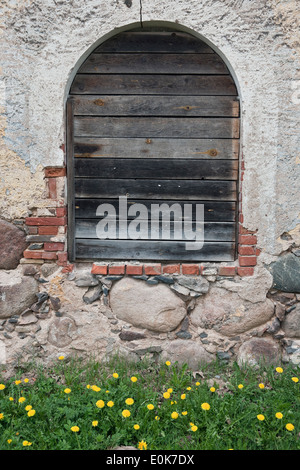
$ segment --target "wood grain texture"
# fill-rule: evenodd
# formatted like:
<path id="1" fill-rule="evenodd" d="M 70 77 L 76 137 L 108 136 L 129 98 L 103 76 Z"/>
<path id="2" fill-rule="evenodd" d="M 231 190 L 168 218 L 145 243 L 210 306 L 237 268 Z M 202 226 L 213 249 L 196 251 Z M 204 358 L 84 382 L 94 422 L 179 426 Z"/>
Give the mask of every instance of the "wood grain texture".
<path id="1" fill-rule="evenodd" d="M 159 260 L 178 261 L 189 261 L 193 262 L 198 261 L 210 261 L 219 262 L 234 261 L 235 246 L 234 242 L 206 242 L 201 250 L 186 250 L 186 242 L 170 241 L 124 240 L 76 240 L 76 250 L 77 258 L 83 260 L 105 259 L 124 260 L 142 260 L 146 261 Z"/>
<path id="2" fill-rule="evenodd" d="M 239 117 L 239 102 L 235 97 L 227 96 L 162 96 L 132 95 L 128 96 L 124 95 L 76 95 L 74 98 L 74 115 L 99 116 L 159 116 L 214 117 Z"/>
<path id="3" fill-rule="evenodd" d="M 173 160 L 167 159 L 148 159 L 142 158 L 138 159 L 128 159 L 94 158 L 92 159 L 80 158 L 75 159 L 75 177 L 81 177 L 115 179 L 126 178 L 159 179 L 197 179 L 236 180 L 238 173 L 238 160 L 190 160 L 188 166 L 185 159 L 177 159 Z"/>
<path id="4" fill-rule="evenodd" d="M 230 75 L 179 75 L 167 74 L 163 75 L 149 74 L 124 74 L 107 75 L 101 74 L 76 74 L 69 93 L 74 94 L 137 94 L 160 95 L 190 96 L 199 95 L 218 95 L 237 96 L 236 87 L 233 80 Z"/>
<path id="5" fill-rule="evenodd" d="M 174 139 L 154 138 L 121 138 L 117 137 L 111 138 L 98 138 L 74 137 L 74 154 L 75 158 L 91 158 L 103 158 L 110 157 L 117 158 L 121 157 L 125 159 L 130 158 L 165 158 L 174 159 L 179 158 L 192 159 L 196 158 L 201 159 L 211 158 L 212 160 L 225 159 L 238 159 L 239 155 L 239 140 L 235 139 L 182 139 L 178 138 Z"/>
<path id="6" fill-rule="evenodd" d="M 78 136 L 91 137 L 134 137 L 155 138 L 159 137 L 168 138 L 239 138 L 239 119 L 235 118 L 193 118 L 141 117 L 137 118 L 133 117 L 100 117 L 76 116 L 74 119 L 74 134 L 77 138 Z"/>
<path id="7" fill-rule="evenodd" d="M 92 178 L 75 178 L 75 194 L 77 198 L 117 198 L 121 196 L 127 196 L 128 198 L 151 199 L 156 199 L 192 200 L 210 200 L 235 201 L 237 193 L 236 181 L 217 181 L 213 180 L 209 181 L 199 180 L 151 180 L 117 179 L 111 180 Z"/>

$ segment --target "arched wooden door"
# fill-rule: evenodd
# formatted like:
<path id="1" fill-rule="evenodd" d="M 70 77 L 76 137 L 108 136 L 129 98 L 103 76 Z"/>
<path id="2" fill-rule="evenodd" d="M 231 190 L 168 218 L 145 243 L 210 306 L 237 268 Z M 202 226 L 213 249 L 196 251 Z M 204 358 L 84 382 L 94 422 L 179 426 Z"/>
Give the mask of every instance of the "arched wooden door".
<path id="1" fill-rule="evenodd" d="M 190 34 L 171 30 L 157 31 L 144 29 L 119 33 L 97 47 L 79 69 L 71 86 L 67 106 L 69 221 L 69 252 L 71 260 L 165 260 L 188 261 L 233 261 L 236 250 L 236 233 L 239 136 L 239 103 L 235 84 L 223 60 L 207 44 Z M 204 246 L 198 250 L 186 250 L 187 236 L 175 230 L 171 212 L 170 232 L 164 231 L 164 226 L 150 227 L 151 211 L 162 203 L 182 211 L 182 216 L 191 219 L 190 229 L 195 227 L 195 206 L 202 204 L 204 211 Z M 106 236 L 99 230 L 100 222 L 108 224 Z M 120 199 L 128 208 L 126 216 L 120 210 Z M 136 229 L 135 236 L 128 235 L 131 222 Z M 138 237 L 138 220 L 142 229 Z M 106 207 L 112 207 L 112 211 L 104 212 Z M 149 231 L 145 230 L 147 218 Z"/>

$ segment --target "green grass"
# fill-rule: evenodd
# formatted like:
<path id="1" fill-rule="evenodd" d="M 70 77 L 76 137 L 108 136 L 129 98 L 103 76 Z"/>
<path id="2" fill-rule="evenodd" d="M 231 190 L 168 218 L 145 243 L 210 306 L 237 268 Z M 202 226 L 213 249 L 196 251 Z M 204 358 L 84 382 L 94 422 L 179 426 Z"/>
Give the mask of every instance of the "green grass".
<path id="1" fill-rule="evenodd" d="M 54 365 L 45 368 L 33 364 L 21 369 L 18 376 L 5 380 L 0 377 L 0 450 L 108 450 L 118 446 L 128 445 L 136 447 L 144 440 L 149 450 L 300 450 L 300 419 L 299 368 L 288 365 L 278 372 L 275 366 L 245 367 L 218 363 L 202 366 L 197 373 L 177 364 L 151 363 L 146 360 L 133 364 L 117 357 L 105 364 L 90 360 L 70 359 L 58 359 Z M 131 412 L 127 418 L 121 414 L 124 410 Z M 133 404 L 126 404 L 126 398 L 133 398 Z M 31 408 L 32 416 L 28 416 L 28 404 Z M 169 388 L 170 397 L 163 395 Z M 263 415 L 263 420 L 258 420 L 257 415 Z M 289 429 L 285 428 L 287 424 L 294 425 Z M 133 376 L 138 379 L 134 382 L 130 380 Z M 150 403 L 154 409 L 147 408 Z M 26 401 L 19 401 L 22 396 Z"/>

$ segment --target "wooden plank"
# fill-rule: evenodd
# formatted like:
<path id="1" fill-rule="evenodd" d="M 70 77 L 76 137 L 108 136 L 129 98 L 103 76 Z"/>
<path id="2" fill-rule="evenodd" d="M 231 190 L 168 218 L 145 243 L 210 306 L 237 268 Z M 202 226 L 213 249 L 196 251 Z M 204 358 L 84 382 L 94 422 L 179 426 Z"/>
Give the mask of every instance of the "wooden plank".
<path id="1" fill-rule="evenodd" d="M 208 200 L 235 201 L 237 193 L 236 182 L 232 181 L 219 181 L 213 180 L 209 181 L 199 180 L 139 180 L 127 179 L 111 180 L 92 178 L 75 178 L 75 192 L 77 198 L 117 198 L 121 196 L 126 196 L 129 198 L 154 199 L 199 200 Z"/>
<path id="2" fill-rule="evenodd" d="M 237 180 L 238 174 L 238 160 L 189 160 L 188 166 L 185 159 L 178 159 L 174 160 L 168 159 L 150 159 L 145 158 L 135 159 L 128 159 L 94 158 L 92 159 L 80 158 L 75 159 L 75 177 L 103 178 L 110 179 L 115 178 L 174 179 Z"/>
<path id="3" fill-rule="evenodd" d="M 195 218 L 195 210 L 196 204 L 204 204 L 204 221 L 221 222 L 234 222 L 236 219 L 236 202 L 195 201 L 191 200 L 187 202 L 192 205 L 193 210 L 190 218 L 189 212 L 185 211 L 184 207 L 187 201 L 173 200 L 164 200 L 163 203 L 168 204 L 170 208 L 173 203 L 179 204 L 186 220 L 191 220 L 191 218 Z M 120 210 L 120 203 L 119 199 L 105 199 L 107 198 L 99 199 L 75 199 L 75 213 L 76 219 L 93 218 L 98 218 L 96 214 L 98 206 L 102 204 L 111 204 L 114 209 L 117 216 L 117 218 Z M 157 201 L 155 201 L 144 199 L 127 199 L 127 213 L 128 215 L 128 208 L 137 203 L 142 204 L 147 210 L 148 216 L 150 219 L 151 207 L 153 203 L 157 204 Z M 134 219 L 134 216 L 127 215 L 128 220 Z"/>
<path id="4" fill-rule="evenodd" d="M 167 53 L 171 52 L 180 53 L 214 53 L 213 49 L 201 40 L 187 33 L 179 32 L 149 32 L 124 32 L 114 36 L 103 43 L 95 49 L 95 52 L 101 53 L 104 52 L 163 52 Z"/>
<path id="5" fill-rule="evenodd" d="M 74 137 L 74 155 L 76 159 L 81 157 L 88 158 L 104 158 L 109 157 L 136 158 L 147 157 L 147 159 L 154 158 L 167 158 L 174 159 L 179 158 L 192 159 L 196 158 L 201 159 L 205 159 L 210 158 L 214 160 L 221 159 L 238 159 L 239 155 L 239 141 L 232 139 L 169 139 L 157 138 L 153 139 L 137 138 L 95 138 Z"/>
<path id="6" fill-rule="evenodd" d="M 239 138 L 239 118 L 193 118 L 141 117 L 137 118 L 133 117 L 98 117 L 78 116 L 74 118 L 74 135 L 88 137 L 134 137 L 155 138 L 159 137 L 168 138 Z"/>
<path id="7" fill-rule="evenodd" d="M 149 73 L 162 74 L 169 73 L 184 74 L 227 74 L 228 70 L 222 59 L 216 54 L 179 54 L 155 53 L 157 54 L 141 53 L 127 54 L 122 53 L 102 54 L 92 53 L 80 68 L 78 73 L 107 74 Z"/>
<path id="8" fill-rule="evenodd" d="M 68 98 L 66 105 L 66 145 L 67 167 L 67 178 L 68 192 L 67 196 L 68 208 L 68 216 L 67 214 L 68 222 L 67 240 L 68 248 L 68 258 L 70 262 L 74 261 L 76 256 L 75 249 L 75 190 L 74 186 L 75 182 L 74 177 L 74 145 L 73 141 L 74 137 L 73 130 L 73 104 L 72 99 Z"/>
<path id="9" fill-rule="evenodd" d="M 189 261 L 202 261 L 225 262 L 234 260 L 235 242 L 206 242 L 201 250 L 186 250 L 186 242 L 170 241 L 124 240 L 120 241 L 110 240 L 76 240 L 76 247 L 77 259 L 82 259 L 91 260 L 96 259 L 133 260 L 150 260 Z"/>
<path id="10" fill-rule="evenodd" d="M 185 97 L 179 96 L 173 96 L 115 95 L 76 95 L 74 98 L 74 115 L 101 116 L 179 116 L 198 117 L 202 116 L 217 117 L 239 117 L 239 102 L 237 98 L 229 96 L 189 96 Z"/>
<path id="11" fill-rule="evenodd" d="M 196 221 L 186 222 L 186 230 L 184 224 L 184 220 L 180 221 L 179 227 L 174 228 L 174 224 L 171 219 L 170 224 L 164 220 L 157 226 L 153 225 L 151 228 L 151 219 L 142 221 L 140 227 L 133 226 L 132 231 L 140 231 L 140 235 L 138 239 L 148 240 L 160 240 L 165 239 L 190 241 L 189 229 L 194 233 L 198 232 L 201 236 L 202 228 L 198 229 L 197 226 Z M 204 241 L 235 241 L 235 223 L 229 222 L 219 222 L 215 223 L 209 222 L 204 222 Z M 75 226 L 75 234 L 76 238 L 87 239 L 98 239 L 96 229 L 98 223 L 102 220 L 102 216 L 97 219 L 76 219 Z M 128 239 L 132 238 L 128 229 L 132 221 L 129 221 L 125 229 L 123 223 L 119 224 L 119 219 L 116 223 L 116 235 L 117 239 Z"/>
<path id="12" fill-rule="evenodd" d="M 170 74 L 160 75 L 127 74 L 123 75 L 80 74 L 78 73 L 75 77 L 71 87 L 70 94 L 126 94 L 173 95 L 177 96 L 204 95 L 216 95 L 237 96 L 237 90 L 231 75 L 174 75 Z"/>

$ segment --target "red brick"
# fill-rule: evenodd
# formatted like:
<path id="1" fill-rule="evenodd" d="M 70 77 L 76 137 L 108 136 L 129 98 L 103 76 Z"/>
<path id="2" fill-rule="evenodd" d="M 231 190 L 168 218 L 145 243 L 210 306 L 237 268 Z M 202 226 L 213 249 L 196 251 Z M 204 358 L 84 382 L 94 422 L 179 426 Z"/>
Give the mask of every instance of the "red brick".
<path id="1" fill-rule="evenodd" d="M 66 252 L 59 252 L 58 251 L 57 256 L 59 262 L 65 262 L 63 263 L 67 262 L 68 258 L 68 253 Z"/>
<path id="2" fill-rule="evenodd" d="M 71 265 L 68 265 L 62 268 L 61 272 L 64 273 L 68 273 L 72 272 L 74 268 L 74 264 L 69 264 Z"/>
<path id="3" fill-rule="evenodd" d="M 254 266 L 258 263 L 257 262 L 256 256 L 239 256 L 239 265 L 243 267 L 244 266 Z"/>
<path id="4" fill-rule="evenodd" d="M 111 265 L 113 266 L 109 266 L 109 274 L 120 275 L 125 274 L 125 265 Z"/>
<path id="5" fill-rule="evenodd" d="M 67 208 L 65 207 L 58 207 L 56 210 L 56 215 L 57 217 L 61 217 L 66 216 L 67 212 Z"/>
<path id="6" fill-rule="evenodd" d="M 239 254 L 242 255 L 256 255 L 256 251 L 255 247 L 249 245 L 243 246 L 244 245 L 239 245 L 238 250 Z"/>
<path id="7" fill-rule="evenodd" d="M 34 250 L 34 251 L 29 250 L 25 250 L 23 253 L 24 258 L 29 259 L 42 259 L 43 257 L 43 251 Z"/>
<path id="8" fill-rule="evenodd" d="M 256 256 L 259 256 L 261 252 L 261 250 L 257 248 L 256 251 L 255 255 L 256 253 Z"/>
<path id="9" fill-rule="evenodd" d="M 42 255 L 42 259 L 49 260 L 56 260 L 57 258 L 57 254 L 54 252 L 43 252 Z"/>
<path id="10" fill-rule="evenodd" d="M 224 276 L 232 276 L 236 274 L 236 267 L 234 266 L 223 266 L 219 267 L 219 272 L 218 270 L 219 275 Z"/>
<path id="11" fill-rule="evenodd" d="M 57 198 L 56 181 L 55 179 L 51 178 L 48 181 L 48 197 L 51 199 L 55 199 Z"/>
<path id="12" fill-rule="evenodd" d="M 35 226 L 61 226 L 66 225 L 67 221 L 67 217 L 30 217 L 25 220 L 26 225 L 30 226 L 34 225 Z"/>
<path id="13" fill-rule="evenodd" d="M 245 228 L 240 224 L 239 225 L 239 233 L 242 235 L 251 235 L 255 234 L 255 231 L 251 231 Z"/>
<path id="14" fill-rule="evenodd" d="M 61 242 L 45 242 L 44 245 L 44 250 L 47 251 L 63 251 L 65 247 L 65 244 Z"/>
<path id="15" fill-rule="evenodd" d="M 33 226 L 29 226 L 31 227 L 28 227 L 28 234 L 33 235 L 37 234 L 38 232 L 38 228 Z"/>
<path id="16" fill-rule="evenodd" d="M 199 266 L 195 264 L 182 264 L 182 274 L 189 275 L 199 275 L 200 271 Z"/>
<path id="17" fill-rule="evenodd" d="M 254 273 L 254 268 L 252 267 L 238 267 L 237 270 L 237 274 L 242 277 L 245 276 L 252 276 Z"/>
<path id="18" fill-rule="evenodd" d="M 126 274 L 129 275 L 142 275 L 143 273 L 143 266 L 141 265 L 127 265 L 126 268 Z"/>
<path id="19" fill-rule="evenodd" d="M 64 168 L 46 168 L 45 171 L 45 177 L 50 178 L 52 178 L 66 176 L 66 169 Z"/>
<path id="20" fill-rule="evenodd" d="M 38 234 L 41 235 L 57 235 L 58 231 L 58 227 L 56 226 L 42 226 L 38 227 Z M 29 228 L 31 228 L 30 226 Z"/>
<path id="21" fill-rule="evenodd" d="M 257 239 L 256 235 L 252 235 L 248 234 L 250 235 L 240 235 L 239 238 L 239 244 L 244 245 L 255 245 L 257 243 Z"/>
<path id="22" fill-rule="evenodd" d="M 161 274 L 161 264 L 153 264 L 151 265 L 144 265 L 144 270 L 146 275 L 154 275 Z"/>
<path id="23" fill-rule="evenodd" d="M 91 271 L 92 274 L 105 275 L 106 275 L 108 270 L 108 266 L 106 265 L 99 265 L 93 264 Z"/>
<path id="24" fill-rule="evenodd" d="M 180 264 L 176 264 L 172 265 L 166 265 L 162 267 L 163 273 L 167 274 L 171 274 L 180 273 Z"/>

